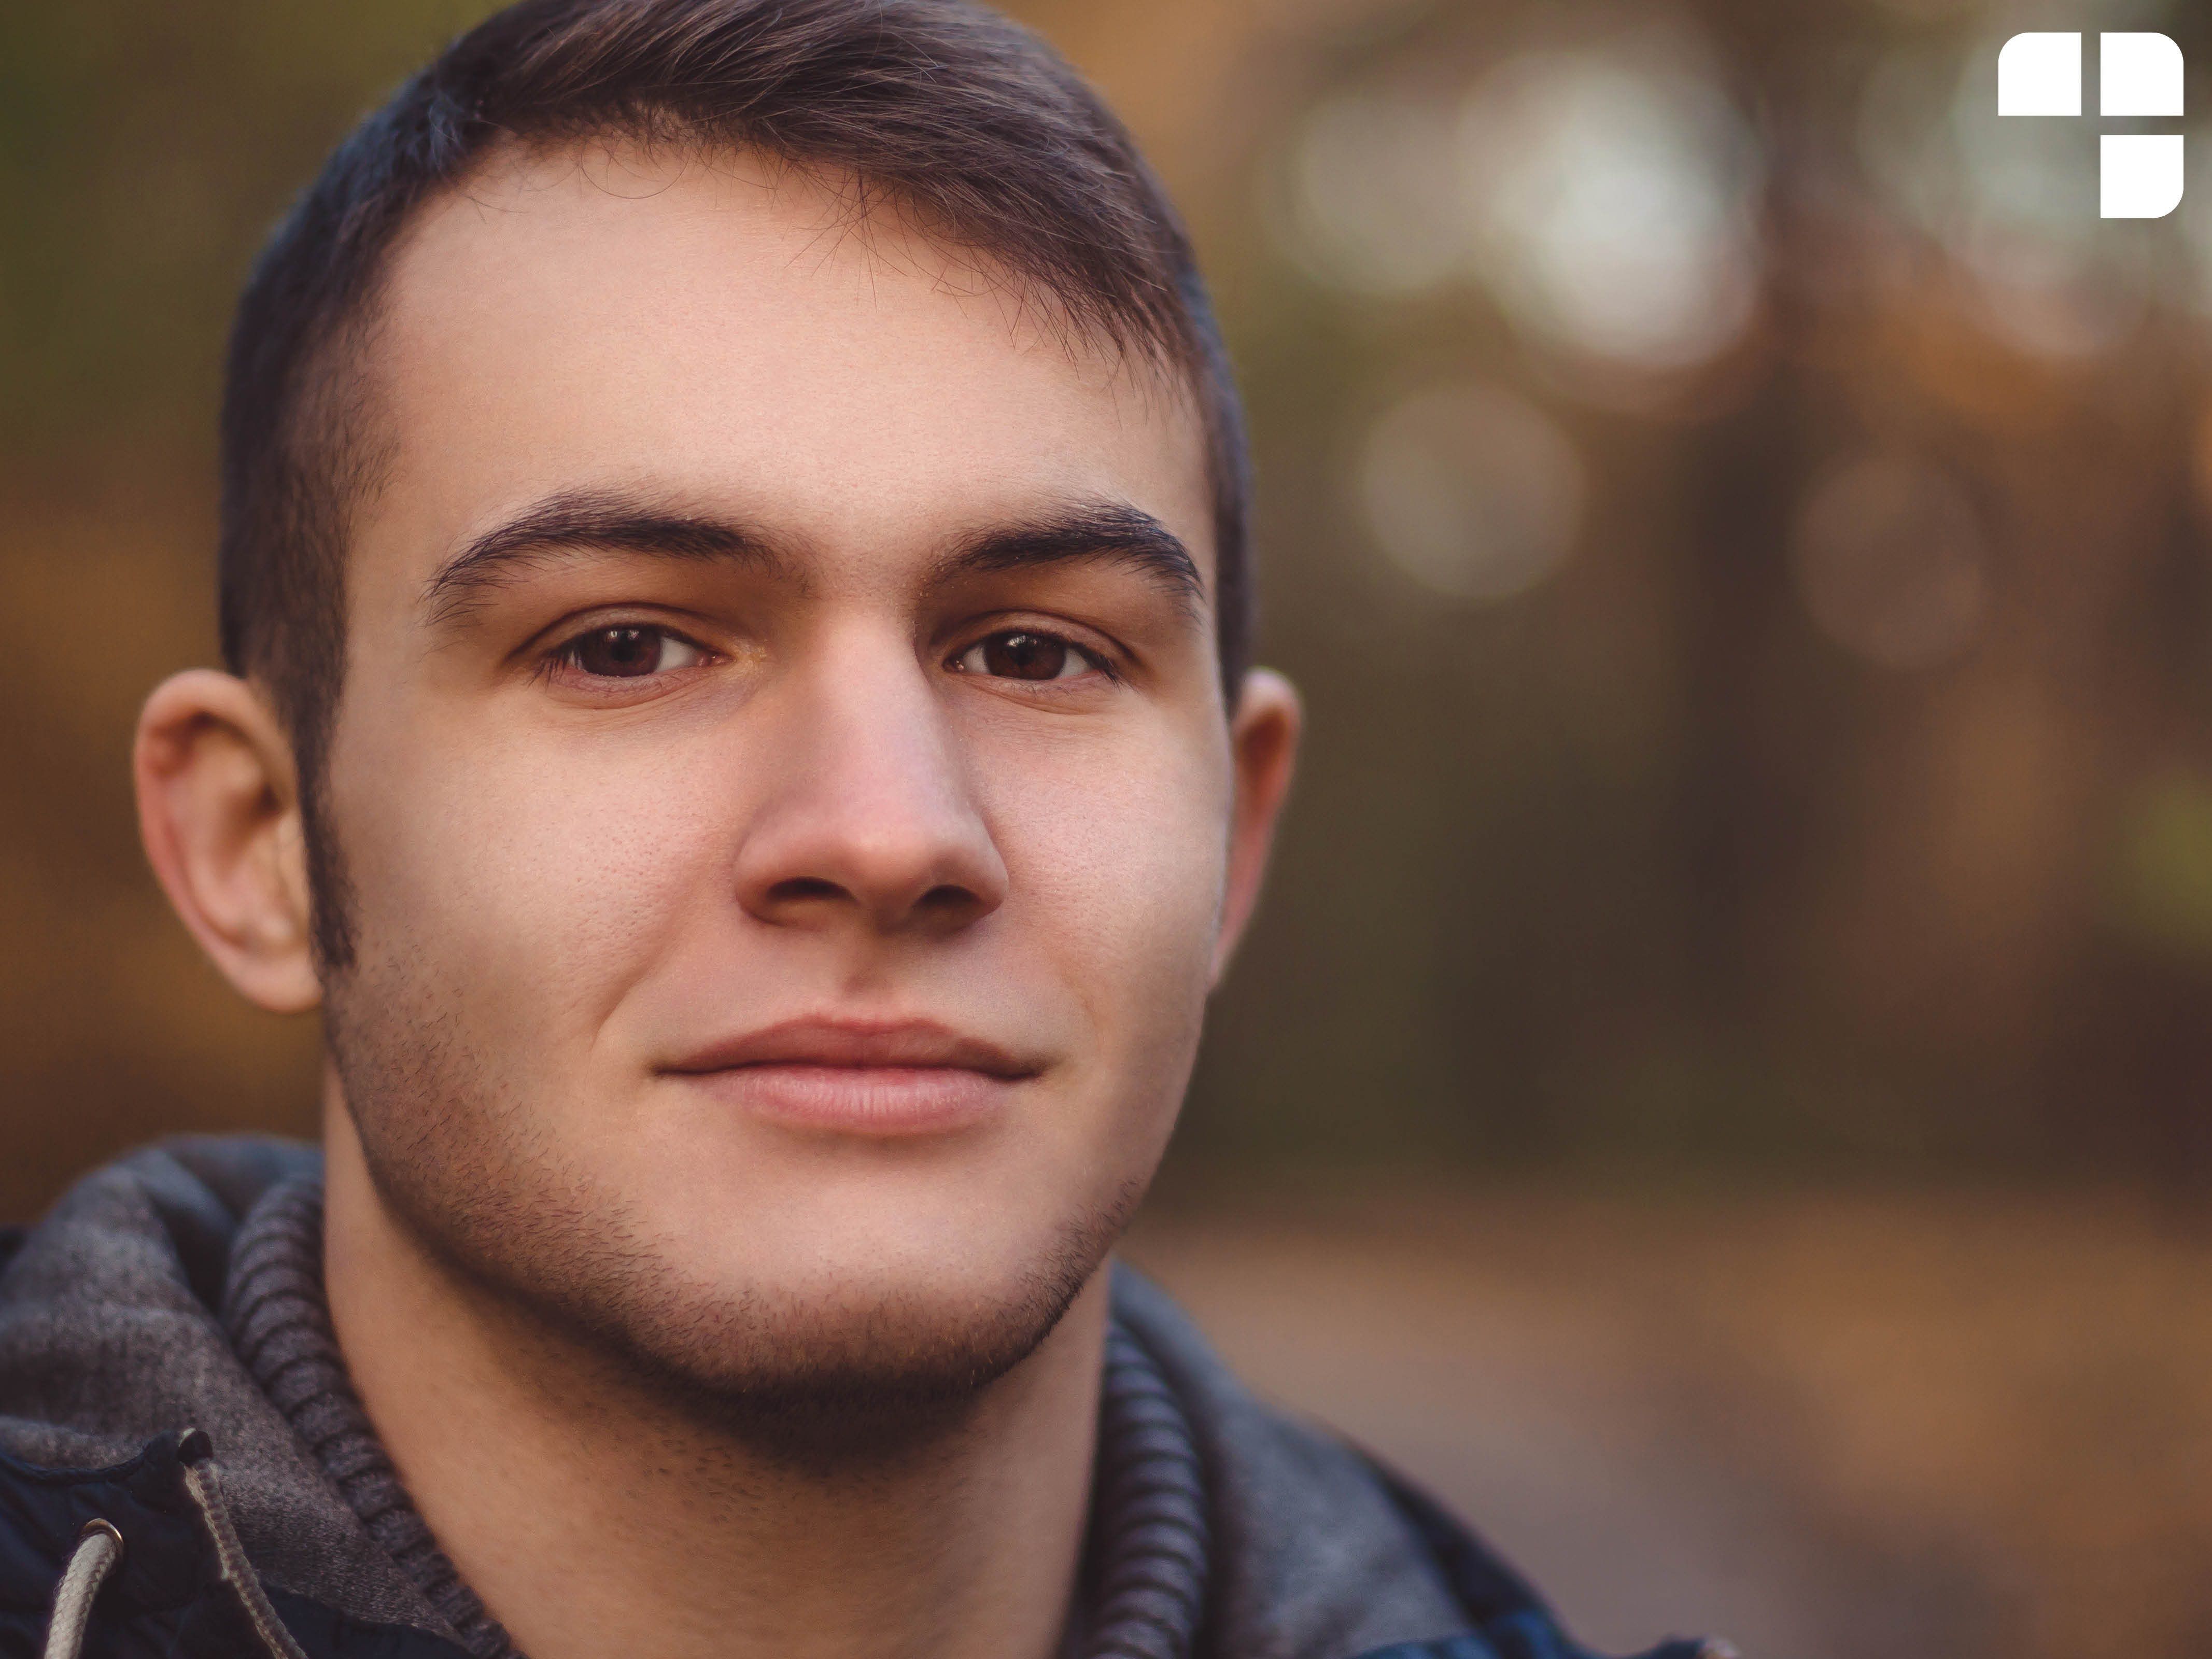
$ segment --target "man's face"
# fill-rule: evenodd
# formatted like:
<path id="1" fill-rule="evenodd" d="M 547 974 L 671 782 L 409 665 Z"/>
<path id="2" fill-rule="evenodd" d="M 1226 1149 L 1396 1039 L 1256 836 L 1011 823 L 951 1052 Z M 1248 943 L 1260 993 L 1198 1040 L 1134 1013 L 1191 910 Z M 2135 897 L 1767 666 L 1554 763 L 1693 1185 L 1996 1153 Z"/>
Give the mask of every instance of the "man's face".
<path id="1" fill-rule="evenodd" d="M 343 1092 L 385 1202 L 466 1271 L 697 1384 L 764 1391 L 963 1384 L 1020 1358 L 1096 1266 L 1161 1153 L 1190 1070 L 1220 929 L 1233 777 L 1212 638 L 1213 553 L 1200 438 L 1186 396 L 1150 371 L 1036 329 L 1036 301 L 994 286 L 884 215 L 854 226 L 817 190 L 746 165 L 589 153 L 507 159 L 422 215 L 399 249 L 369 362 L 390 463 L 353 527 L 348 669 L 329 761 L 327 823 L 349 881 L 357 962 L 325 989 Z"/>

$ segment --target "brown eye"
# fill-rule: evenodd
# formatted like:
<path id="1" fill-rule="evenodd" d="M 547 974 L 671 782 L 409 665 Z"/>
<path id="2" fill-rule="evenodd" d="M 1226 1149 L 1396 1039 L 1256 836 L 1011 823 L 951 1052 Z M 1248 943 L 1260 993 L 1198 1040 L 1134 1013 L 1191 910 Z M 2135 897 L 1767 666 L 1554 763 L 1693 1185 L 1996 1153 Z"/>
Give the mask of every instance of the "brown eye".
<path id="1" fill-rule="evenodd" d="M 627 624 L 598 629 L 577 638 L 566 648 L 565 656 L 582 673 L 597 678 L 635 678 L 692 664 L 703 655 L 700 649 L 659 628 Z"/>
<path id="2" fill-rule="evenodd" d="M 1029 630 L 1010 630 L 992 635 L 971 647 L 955 661 L 962 672 L 1029 681 L 1051 681 L 1082 674 L 1095 665 L 1088 654 L 1063 638 Z"/>

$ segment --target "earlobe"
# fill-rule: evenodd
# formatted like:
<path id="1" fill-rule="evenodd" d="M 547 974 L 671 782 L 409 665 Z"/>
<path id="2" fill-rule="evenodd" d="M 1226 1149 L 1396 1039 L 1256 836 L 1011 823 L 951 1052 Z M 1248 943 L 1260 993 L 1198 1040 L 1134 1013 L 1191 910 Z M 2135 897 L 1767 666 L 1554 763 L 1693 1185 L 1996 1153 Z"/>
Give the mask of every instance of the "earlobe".
<path id="1" fill-rule="evenodd" d="M 1230 725 L 1236 793 L 1230 836 L 1227 877 L 1212 971 L 1212 981 L 1218 982 L 1255 905 L 1267 866 L 1274 830 L 1292 777 L 1302 726 L 1302 708 L 1296 689 L 1281 675 L 1266 668 L 1249 671 Z"/>
<path id="2" fill-rule="evenodd" d="M 252 686 L 231 675 L 202 668 L 175 675 L 155 689 L 141 715 L 132 759 L 142 837 L 155 872 L 185 924 L 232 983 L 252 1002 L 272 1012 L 295 1012 L 317 1006 L 322 994 L 310 951 L 309 903 L 296 777 L 290 746 L 272 712 Z"/>

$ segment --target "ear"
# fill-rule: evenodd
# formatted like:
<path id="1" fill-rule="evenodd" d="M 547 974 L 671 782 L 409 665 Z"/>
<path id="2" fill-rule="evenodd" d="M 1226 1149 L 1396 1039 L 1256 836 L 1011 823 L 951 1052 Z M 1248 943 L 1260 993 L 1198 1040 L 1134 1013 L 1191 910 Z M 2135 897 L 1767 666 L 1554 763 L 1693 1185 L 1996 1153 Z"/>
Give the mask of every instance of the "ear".
<path id="1" fill-rule="evenodd" d="M 290 744 L 266 702 L 246 681 L 210 669 L 179 672 L 155 689 L 141 714 L 134 750 L 134 774 L 143 842 L 155 873 L 182 921 L 225 975 L 249 1000 L 270 1012 L 292 1012 L 316 1006 L 322 994 L 310 951 L 309 903 L 296 776 Z"/>
<path id="2" fill-rule="evenodd" d="M 1230 726 L 1235 783 L 1226 883 L 1211 977 L 1218 984 L 1253 911 L 1262 882 L 1277 821 L 1291 779 L 1302 725 L 1302 708 L 1297 691 L 1285 678 L 1271 670 L 1254 668 L 1246 674 Z"/>

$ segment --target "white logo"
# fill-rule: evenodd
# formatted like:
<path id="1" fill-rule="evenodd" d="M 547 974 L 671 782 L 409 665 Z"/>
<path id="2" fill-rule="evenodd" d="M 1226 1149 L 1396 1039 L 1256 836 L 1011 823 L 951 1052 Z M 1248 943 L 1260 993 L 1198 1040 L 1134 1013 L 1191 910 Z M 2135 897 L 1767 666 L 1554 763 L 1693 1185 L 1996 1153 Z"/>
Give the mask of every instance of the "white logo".
<path id="1" fill-rule="evenodd" d="M 2106 33 L 2100 35 L 2100 116 L 2180 118 L 2184 112 L 2184 59 L 2179 47 L 2169 36 L 2154 33 Z M 2185 141 L 2181 134 L 2105 134 L 2100 137 L 2100 217 L 2152 220 L 2172 213 L 2183 198 Z M 2082 34 L 2034 32 L 2015 34 L 2002 46 L 1998 58 L 1999 115 L 2079 117 L 2082 112 Z"/>

